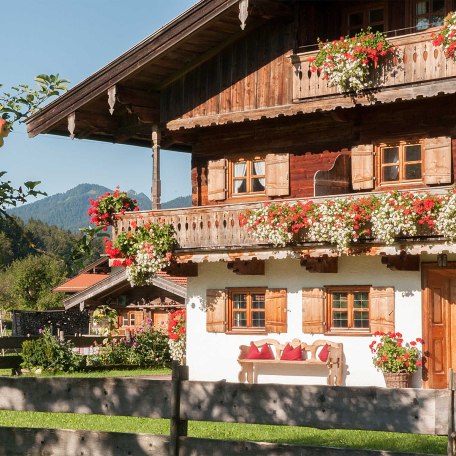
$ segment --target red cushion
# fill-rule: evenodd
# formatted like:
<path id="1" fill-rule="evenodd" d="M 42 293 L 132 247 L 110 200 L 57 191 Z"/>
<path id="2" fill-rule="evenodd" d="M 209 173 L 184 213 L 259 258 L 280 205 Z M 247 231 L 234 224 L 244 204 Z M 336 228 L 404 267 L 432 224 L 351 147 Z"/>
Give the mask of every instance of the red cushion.
<path id="1" fill-rule="evenodd" d="M 260 352 L 256 345 L 255 346 L 254 342 L 251 342 L 250 346 L 246 359 L 260 359 Z"/>
<path id="2" fill-rule="evenodd" d="M 330 350 L 330 346 L 329 344 L 325 344 L 323 348 L 321 350 L 318 355 L 319 359 L 323 362 L 326 362 L 328 359 Z"/>
<path id="3" fill-rule="evenodd" d="M 293 361 L 297 360 L 299 361 L 303 360 L 301 347 L 299 344 L 297 347 L 293 348 L 288 344 L 287 344 L 284 349 L 281 356 L 281 360 L 288 360 Z"/>
<path id="4" fill-rule="evenodd" d="M 260 359 L 272 360 L 275 359 L 273 354 L 268 344 L 264 344 L 261 349 L 260 354 Z"/>

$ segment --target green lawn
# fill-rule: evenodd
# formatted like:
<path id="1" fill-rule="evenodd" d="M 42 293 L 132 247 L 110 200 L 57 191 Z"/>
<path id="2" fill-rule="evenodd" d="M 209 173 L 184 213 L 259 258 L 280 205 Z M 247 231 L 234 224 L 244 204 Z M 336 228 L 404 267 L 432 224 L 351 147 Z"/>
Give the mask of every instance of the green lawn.
<path id="1" fill-rule="evenodd" d="M 447 437 L 425 436 L 380 432 L 334 430 L 318 430 L 313 428 L 204 422 L 189 422 L 188 434 L 192 437 L 209 438 L 231 440 L 247 440 L 280 443 L 289 443 L 324 446 L 371 449 L 420 453 L 446 454 Z M 18 412 L 0 411 L 0 426 L 52 428 L 91 430 L 121 432 L 163 434 L 169 434 L 169 420 L 127 417 L 27 412 Z M 107 377 L 157 375 L 170 375 L 170 369 L 153 370 L 145 370 L 96 372 L 71 374 L 61 374 L 61 376 L 84 377 Z M 8 376 L 11 371 L 7 370 Z"/>

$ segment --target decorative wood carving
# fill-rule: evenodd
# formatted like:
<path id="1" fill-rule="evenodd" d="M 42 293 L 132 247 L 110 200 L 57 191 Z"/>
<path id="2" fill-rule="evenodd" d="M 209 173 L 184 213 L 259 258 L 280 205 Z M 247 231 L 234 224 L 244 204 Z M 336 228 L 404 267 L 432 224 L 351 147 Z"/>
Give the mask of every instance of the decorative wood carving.
<path id="1" fill-rule="evenodd" d="M 114 108 L 116 101 L 116 86 L 114 85 L 108 89 L 108 99 L 109 111 L 111 115 L 114 113 Z"/>
<path id="2" fill-rule="evenodd" d="M 241 24 L 241 29 L 244 30 L 246 26 L 246 21 L 248 17 L 248 14 L 249 0 L 240 0 L 239 3 L 239 17 Z"/>
<path id="3" fill-rule="evenodd" d="M 74 112 L 68 115 L 68 130 L 70 134 L 70 138 L 73 139 L 74 139 L 75 135 L 74 136 L 75 126 L 75 112 Z"/>
<path id="4" fill-rule="evenodd" d="M 198 277 L 198 264 L 190 262 L 186 263 L 181 263 L 173 262 L 164 270 L 168 275 L 178 277 Z"/>
<path id="5" fill-rule="evenodd" d="M 382 264 L 386 265 L 388 269 L 402 271 L 420 271 L 420 255 L 415 255 L 407 254 L 404 250 L 398 255 L 388 255 L 382 256 L 381 261 Z"/>
<path id="6" fill-rule="evenodd" d="M 321 257 L 306 257 L 301 259 L 301 266 L 305 267 L 308 272 L 315 273 L 338 273 L 338 257 L 333 257 L 323 256 Z"/>
<path id="7" fill-rule="evenodd" d="M 227 268 L 231 270 L 236 274 L 241 275 L 265 275 L 265 260 L 258 260 L 255 258 L 251 259 L 253 260 L 247 261 L 236 260 L 227 264 Z"/>
<path id="8" fill-rule="evenodd" d="M 321 196 L 350 193 L 351 187 L 351 167 L 350 158 L 348 155 L 340 154 L 336 159 L 332 168 L 327 171 L 320 170 L 315 173 L 314 180 L 314 196 Z"/>
<path id="9" fill-rule="evenodd" d="M 152 131 L 152 147 L 153 151 L 152 155 L 153 165 L 151 201 L 152 201 L 152 210 L 161 209 L 161 190 L 160 167 L 161 132 L 158 125 L 154 125 Z"/>

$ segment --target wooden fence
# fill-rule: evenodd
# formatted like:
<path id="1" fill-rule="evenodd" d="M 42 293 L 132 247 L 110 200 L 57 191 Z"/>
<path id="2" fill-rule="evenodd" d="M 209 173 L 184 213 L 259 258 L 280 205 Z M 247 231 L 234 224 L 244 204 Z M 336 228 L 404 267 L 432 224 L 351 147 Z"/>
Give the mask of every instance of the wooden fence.
<path id="1" fill-rule="evenodd" d="M 454 390 L 392 389 L 372 387 L 306 386 L 266 384 L 239 384 L 235 383 L 187 381 L 187 369 L 174 365 L 172 381 L 134 378 L 42 378 L 0 377 L 0 410 L 115 415 L 171 419 L 170 435 L 156 435 L 44 429 L 0 428 L 0 456 L 72 455 L 91 456 L 147 455 L 162 456 L 206 455 L 281 456 L 380 455 L 399 456 L 399 453 L 252 442 L 241 442 L 187 437 L 187 420 L 314 427 L 324 429 L 347 429 L 372 430 L 435 435 L 454 435 Z"/>

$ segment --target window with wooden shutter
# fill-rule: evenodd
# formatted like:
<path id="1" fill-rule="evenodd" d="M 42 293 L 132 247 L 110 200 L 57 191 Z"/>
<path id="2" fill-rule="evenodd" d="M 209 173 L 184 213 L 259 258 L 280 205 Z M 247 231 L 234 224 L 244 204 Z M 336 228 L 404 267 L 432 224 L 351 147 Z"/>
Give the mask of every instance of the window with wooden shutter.
<path id="1" fill-rule="evenodd" d="M 222 333 L 226 332 L 227 326 L 226 310 L 227 298 L 226 290 L 222 289 L 211 289 L 206 291 L 206 328 L 207 332 L 216 333 Z"/>
<path id="2" fill-rule="evenodd" d="M 448 184 L 452 182 L 452 164 L 451 137 L 436 137 L 434 138 L 428 138 L 424 140 L 424 183 L 428 185 L 439 184 Z"/>
<path id="3" fill-rule="evenodd" d="M 324 288 L 302 288 L 302 332 L 308 334 L 323 334 L 326 330 L 325 307 L 325 292 Z"/>
<path id="4" fill-rule="evenodd" d="M 219 160 L 210 160 L 208 163 L 208 201 L 222 201 L 226 199 L 226 159 L 221 159 Z"/>
<path id="5" fill-rule="evenodd" d="M 370 328 L 372 333 L 378 332 L 395 332 L 395 310 L 394 287 L 371 287 L 370 292 Z"/>
<path id="6" fill-rule="evenodd" d="M 354 190 L 369 190 L 374 188 L 374 146 L 370 143 L 365 145 L 359 145 L 352 148 L 351 153 L 352 186 Z"/>
<path id="7" fill-rule="evenodd" d="M 289 185 L 289 154 L 268 154 L 266 157 L 266 196 L 286 196 L 290 194 Z"/>
<path id="8" fill-rule="evenodd" d="M 287 332 L 287 289 L 267 289 L 265 293 L 266 300 L 265 313 L 265 328 L 267 333 L 283 333 Z"/>

